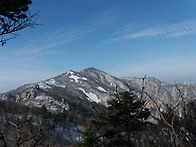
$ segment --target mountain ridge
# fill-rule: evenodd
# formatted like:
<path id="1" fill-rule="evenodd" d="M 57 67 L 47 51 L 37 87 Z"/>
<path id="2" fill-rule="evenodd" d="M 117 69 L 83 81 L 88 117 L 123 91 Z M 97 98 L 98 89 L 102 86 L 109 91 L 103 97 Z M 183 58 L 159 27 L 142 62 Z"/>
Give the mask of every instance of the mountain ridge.
<path id="1" fill-rule="evenodd" d="M 62 74 L 52 78 L 42 81 L 30 84 L 26 84 L 4 94 L 1 97 L 2 100 L 14 101 L 18 102 L 23 103 L 30 106 L 39 107 L 46 106 L 48 110 L 53 112 L 57 111 L 61 111 L 64 109 L 68 110 L 72 106 L 68 106 L 70 102 L 75 101 L 80 102 L 87 101 L 91 103 L 95 103 L 107 106 L 107 100 L 114 98 L 115 90 L 122 91 L 127 91 L 132 88 L 140 96 L 143 86 L 146 92 L 154 98 L 158 103 L 164 107 L 177 103 L 178 103 L 179 99 L 178 87 L 184 95 L 187 99 L 187 100 L 196 98 L 196 85 L 185 84 L 171 85 L 166 82 L 161 81 L 154 77 L 140 78 L 130 77 L 118 78 L 109 74 L 105 72 L 91 67 L 77 72 L 70 70 Z"/>

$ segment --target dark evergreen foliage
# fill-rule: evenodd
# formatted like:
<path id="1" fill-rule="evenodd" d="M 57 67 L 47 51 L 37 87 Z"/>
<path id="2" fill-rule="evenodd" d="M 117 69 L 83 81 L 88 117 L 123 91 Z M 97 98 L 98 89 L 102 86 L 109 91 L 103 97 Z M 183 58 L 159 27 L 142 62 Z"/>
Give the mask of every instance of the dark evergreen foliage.
<path id="1" fill-rule="evenodd" d="M 126 147 L 134 146 L 135 142 L 131 138 L 134 133 L 136 133 L 141 132 L 143 128 L 148 122 L 146 121 L 150 114 L 150 113 L 149 109 L 143 109 L 144 101 L 139 100 L 136 94 L 135 95 L 132 91 L 130 92 L 118 92 L 115 96 L 117 97 L 114 99 L 112 99 L 108 101 L 108 111 L 105 113 L 101 113 L 100 116 L 100 120 L 98 121 L 94 121 L 93 123 L 96 129 L 96 134 L 92 135 L 92 134 L 89 136 L 88 132 L 85 131 L 83 135 L 83 143 L 85 144 L 89 143 L 90 146 L 90 142 L 87 142 L 87 140 L 91 140 L 93 135 L 93 139 L 96 140 L 99 138 L 98 145 L 111 147 L 116 146 L 120 147 L 121 146 L 128 146 Z"/>
<path id="2" fill-rule="evenodd" d="M 5 39 L 4 36 L 8 34 L 15 35 L 14 33 L 27 27 L 31 27 L 36 25 L 35 21 L 37 17 L 37 14 L 35 14 L 31 15 L 28 10 L 29 10 L 29 5 L 33 3 L 32 2 L 31 0 L 0 0 L 0 36 L 2 36 L 0 41 L 2 46 L 7 42 L 5 41 L 15 38 L 15 37 Z"/>
<path id="3" fill-rule="evenodd" d="M 97 138 L 95 131 L 97 130 L 92 129 L 94 128 L 88 127 L 85 129 L 85 131 L 82 136 L 82 138 L 83 142 L 78 146 L 83 147 L 99 147 L 99 143 L 98 142 L 100 141 L 98 137 Z"/>
<path id="4" fill-rule="evenodd" d="M 28 17 L 26 13 L 28 11 L 29 7 L 28 5 L 29 5 L 33 2 L 30 0 L 0 0 L 0 15 L 4 16 L 16 22 L 17 21 L 20 19 L 26 18 Z M 1 22 L 3 22 L 3 18 L 1 16 Z"/>

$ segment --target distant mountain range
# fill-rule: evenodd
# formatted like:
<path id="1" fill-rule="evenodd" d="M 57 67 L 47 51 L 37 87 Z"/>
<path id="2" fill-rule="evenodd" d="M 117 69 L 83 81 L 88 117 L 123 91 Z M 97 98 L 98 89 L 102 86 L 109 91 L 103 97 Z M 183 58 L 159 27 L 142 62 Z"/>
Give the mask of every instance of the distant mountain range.
<path id="1" fill-rule="evenodd" d="M 67 71 L 67 72 L 50 79 L 43 81 L 31 84 L 25 85 L 1 95 L 1 99 L 4 100 L 19 102 L 32 107 L 39 107 L 46 106 L 48 110 L 52 112 L 61 111 L 64 109 L 68 110 L 75 107 L 75 103 L 78 103 L 77 107 L 85 107 L 86 111 L 91 108 L 86 108 L 92 104 L 97 105 L 107 105 L 107 100 L 113 98 L 117 88 L 118 91 L 127 91 L 131 88 L 140 96 L 143 86 L 145 91 L 152 97 L 156 100 L 156 102 L 164 108 L 167 105 L 174 105 L 178 103 L 181 98 L 179 94 L 178 88 L 183 95 L 186 100 L 196 99 L 196 85 L 187 83 L 175 85 L 171 85 L 167 83 L 151 77 L 148 77 L 143 80 L 143 78 L 119 78 L 115 77 L 97 69 L 93 68 L 89 68 L 83 70 L 79 72 L 71 71 Z"/>

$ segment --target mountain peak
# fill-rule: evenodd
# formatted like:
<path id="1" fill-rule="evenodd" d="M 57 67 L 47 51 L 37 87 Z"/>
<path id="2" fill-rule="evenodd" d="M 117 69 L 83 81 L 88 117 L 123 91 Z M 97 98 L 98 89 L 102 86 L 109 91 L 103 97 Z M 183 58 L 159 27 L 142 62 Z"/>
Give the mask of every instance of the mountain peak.
<path id="1" fill-rule="evenodd" d="M 18 101 L 27 105 L 31 105 L 36 107 L 40 107 L 44 105 L 48 105 L 46 106 L 53 111 L 53 107 L 55 110 L 59 109 L 60 105 L 64 104 L 64 99 L 69 101 L 74 100 L 78 101 L 82 100 L 99 103 L 106 105 L 108 99 L 113 98 L 117 86 L 119 91 L 128 91 L 130 88 L 139 93 L 141 92 L 142 86 L 145 86 L 145 90 L 148 91 L 149 95 L 154 95 L 156 99 L 157 99 L 164 104 L 168 104 L 177 103 L 179 99 L 177 92 L 176 87 L 162 82 L 155 78 L 146 78 L 145 83 L 142 82 L 142 78 L 118 78 L 104 72 L 98 69 L 92 67 L 83 70 L 79 72 L 77 72 L 70 70 L 65 73 L 47 80 L 32 84 L 22 86 L 15 90 L 8 92 L 7 99 Z M 196 96 L 195 91 L 196 86 L 183 85 L 179 87 L 182 89 L 182 92 L 191 95 L 191 98 Z M 38 86 L 37 90 L 35 87 Z M 2 93 L 0 96 L 2 97 Z"/>
<path id="2" fill-rule="evenodd" d="M 72 70 L 68 70 L 65 74 L 67 75 L 71 74 L 71 75 L 75 73 L 76 72 Z"/>
<path id="3" fill-rule="evenodd" d="M 104 72 L 100 70 L 93 67 L 89 67 L 91 68 L 87 68 L 81 71 L 82 72 L 98 72 L 96 71 L 100 72 Z"/>

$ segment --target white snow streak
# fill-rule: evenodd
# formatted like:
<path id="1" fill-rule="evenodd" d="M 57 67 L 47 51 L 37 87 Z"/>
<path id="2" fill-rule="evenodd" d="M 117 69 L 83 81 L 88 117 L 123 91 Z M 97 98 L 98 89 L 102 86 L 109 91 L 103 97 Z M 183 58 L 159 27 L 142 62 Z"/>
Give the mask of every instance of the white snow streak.
<path id="1" fill-rule="evenodd" d="M 85 92 L 85 90 L 81 88 L 79 88 L 88 98 L 88 99 L 97 103 L 101 102 L 100 101 L 97 96 L 96 94 L 90 92 L 90 93 Z"/>
<path id="2" fill-rule="evenodd" d="M 67 86 L 59 84 L 58 83 L 58 82 L 53 79 L 49 79 L 51 80 L 44 82 L 47 84 L 52 85 L 58 87 L 65 88 Z"/>
<path id="3" fill-rule="evenodd" d="M 106 93 L 108 92 L 102 87 L 98 87 L 98 91 L 99 90 Z"/>
<path id="4" fill-rule="evenodd" d="M 78 83 L 78 79 L 79 79 L 81 78 L 75 75 L 71 75 L 70 77 L 69 75 L 69 78 L 74 79 L 76 83 Z"/>
<path id="5" fill-rule="evenodd" d="M 77 83 L 80 82 L 77 80 L 81 79 L 79 80 L 88 80 L 84 77 L 80 77 L 76 75 L 75 74 L 73 71 L 69 71 L 65 74 L 67 75 L 72 74 L 68 77 L 75 80 L 74 81 Z"/>
<path id="6" fill-rule="evenodd" d="M 44 83 L 40 83 L 38 84 L 40 88 L 44 89 L 48 89 L 46 88 L 51 89 L 53 88 Z"/>
<path id="7" fill-rule="evenodd" d="M 44 82 L 51 85 L 55 85 L 56 83 L 57 82 L 53 79 L 49 79 L 51 80 Z"/>

